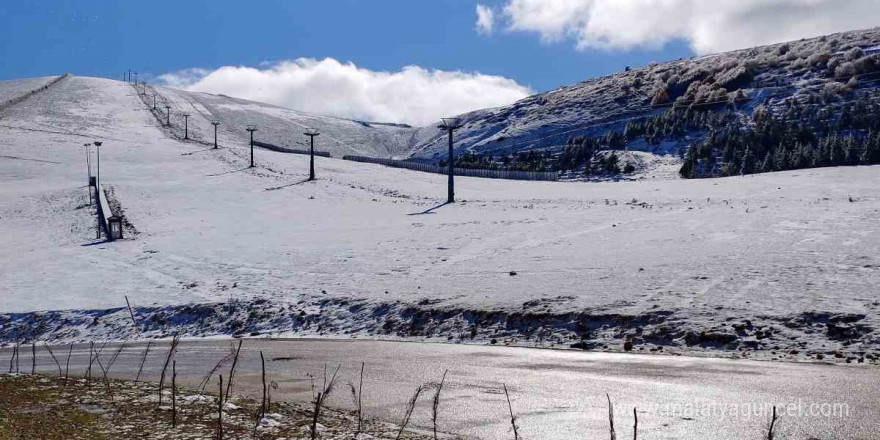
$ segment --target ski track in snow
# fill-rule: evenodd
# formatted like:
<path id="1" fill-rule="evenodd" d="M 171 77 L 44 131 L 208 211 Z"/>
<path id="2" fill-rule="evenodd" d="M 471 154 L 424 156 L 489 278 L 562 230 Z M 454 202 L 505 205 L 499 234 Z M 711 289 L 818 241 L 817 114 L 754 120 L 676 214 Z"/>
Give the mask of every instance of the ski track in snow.
<path id="1" fill-rule="evenodd" d="M 114 80 L 72 77 L 4 112 L 0 150 L 0 298 L 0 341 L 34 337 L 55 341 L 164 336 L 177 330 L 188 335 L 249 334 L 388 337 L 566 347 L 572 345 L 620 350 L 626 337 L 635 338 L 638 348 L 736 353 L 743 349 L 771 357 L 837 351 L 857 359 L 878 349 L 878 228 L 880 167 L 843 167 L 707 180 L 650 180 L 619 182 L 523 182 L 468 178 L 456 179 L 459 203 L 443 206 L 445 176 L 317 157 L 317 182 L 307 182 L 308 156 L 256 149 L 256 168 L 248 169 L 247 137 L 239 128 L 252 117 L 268 124 L 289 117 L 285 131 L 311 116 L 267 106 L 267 110 L 222 97 L 156 89 L 175 108 L 193 107 L 188 141 L 182 141 L 182 118 L 173 112 L 171 128 L 161 126 L 163 111 L 151 112 L 152 97 L 140 98 L 133 87 Z M 101 181 L 112 190 L 136 232 L 113 244 L 95 241 L 94 209 L 88 205 L 84 143 L 101 138 Z M 366 135 L 350 121 L 337 120 L 316 140 L 320 151 L 331 136 L 354 151 Z M 123 296 L 130 298 L 143 327 L 140 336 L 131 326 Z M 213 150 L 213 116 L 223 120 L 219 150 Z M 263 133 L 282 133 L 265 124 Z"/>

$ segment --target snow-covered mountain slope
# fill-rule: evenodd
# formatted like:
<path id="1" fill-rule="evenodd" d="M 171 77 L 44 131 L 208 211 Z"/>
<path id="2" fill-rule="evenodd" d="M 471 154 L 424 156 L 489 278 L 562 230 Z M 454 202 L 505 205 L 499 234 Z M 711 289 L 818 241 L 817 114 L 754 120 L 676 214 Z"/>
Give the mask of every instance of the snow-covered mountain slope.
<path id="1" fill-rule="evenodd" d="M 459 178 L 455 182 L 460 203 L 445 205 L 445 176 L 318 157 L 318 181 L 306 182 L 309 157 L 258 149 L 255 169 L 248 168 L 246 144 L 226 141 L 220 150 L 169 136 L 131 86 L 118 81 L 74 76 L 0 113 L 0 314 L 0 341 L 22 338 L 68 339 L 137 337 L 123 308 L 128 295 L 146 336 L 162 336 L 178 330 L 190 336 L 258 332 L 286 335 L 359 335 L 570 346 L 622 348 L 624 338 L 634 338 L 637 350 L 660 346 L 692 350 L 724 348 L 811 354 L 835 350 L 856 356 L 880 350 L 880 304 L 874 295 L 880 276 L 878 223 L 880 167 L 845 167 L 710 180 L 657 180 L 587 183 L 530 182 Z M 95 240 L 95 214 L 88 200 L 84 144 L 101 139 L 101 177 L 130 224 L 125 240 L 109 243 Z"/>
<path id="2" fill-rule="evenodd" d="M 880 46 L 880 30 L 855 31 L 707 56 L 656 63 L 585 81 L 528 97 L 509 106 L 472 112 L 460 116 L 466 123 L 457 133 L 457 150 L 496 155 L 536 149 L 561 149 L 570 138 L 580 136 L 599 137 L 612 129 L 622 131 L 630 120 L 640 120 L 666 110 L 676 101 L 681 107 L 723 108 L 727 102 L 734 102 L 730 107 L 741 114 L 749 115 L 759 103 L 777 107 L 793 96 L 803 102 L 812 95 L 824 97 L 832 93 L 843 100 L 852 88 L 876 88 L 880 83 L 865 74 L 880 72 L 880 59 L 877 54 Z M 418 158 L 445 158 L 445 145 L 435 127 L 427 127 L 419 131 L 413 153 Z M 680 136 L 659 144 L 632 143 L 631 148 L 662 152 L 677 152 L 691 144 L 695 139 Z"/>
<path id="3" fill-rule="evenodd" d="M 58 76 L 48 76 L 44 77 L 39 77 L 4 81 L 0 81 L 0 105 L 10 100 L 18 97 L 43 86 L 58 78 Z"/>
<path id="4" fill-rule="evenodd" d="M 316 140 L 316 150 L 329 152 L 336 157 L 347 155 L 360 155 L 374 157 L 403 157 L 408 156 L 416 129 L 405 126 L 364 122 L 306 113 L 257 102 L 198 92 L 190 92 L 164 87 L 147 86 L 147 94 L 140 98 L 152 108 L 154 92 L 156 96 L 157 117 L 165 121 L 166 105 L 171 105 L 171 118 L 177 132 L 183 138 L 184 113 L 189 113 L 189 138 L 213 143 L 213 128 L 211 121 L 221 121 L 218 131 L 218 143 L 247 143 L 249 135 L 245 128 L 251 124 L 257 125 L 255 140 L 292 149 L 308 149 L 308 139 L 303 133 L 308 128 L 318 129 L 321 134 Z"/>
<path id="5" fill-rule="evenodd" d="M 793 99 L 804 103 L 818 99 L 848 102 L 872 93 L 880 83 L 880 29 L 844 33 L 706 56 L 655 63 L 596 78 L 531 96 L 505 107 L 482 109 L 460 115 L 464 125 L 455 135 L 457 153 L 470 152 L 497 156 L 532 150 L 562 150 L 570 139 L 578 137 L 600 137 L 611 131 L 623 133 L 629 122 L 644 121 L 673 107 L 709 110 L 729 110 L 743 117 L 750 116 L 758 106 L 781 109 Z M 258 125 L 257 140 L 300 150 L 307 145 L 302 130 L 308 126 L 322 130 L 317 149 L 339 156 L 347 154 L 380 157 L 412 158 L 437 161 L 446 160 L 446 133 L 435 126 L 409 127 L 356 121 L 324 116 L 218 95 L 182 91 L 163 87 L 150 87 L 144 100 L 151 104 L 153 92 L 158 93 L 159 113 L 164 113 L 164 103 L 172 105 L 172 118 L 182 122 L 181 112 L 192 113 L 192 137 L 209 141 L 213 139 L 210 123 L 212 119 L 221 120 L 221 136 L 241 142 L 246 140 L 245 125 Z M 626 148 L 663 154 L 678 153 L 701 139 L 706 133 L 687 132 L 661 133 L 651 142 L 646 142 L 641 133 L 626 139 Z M 827 107 L 831 113 L 838 112 L 843 106 L 839 104 Z"/>

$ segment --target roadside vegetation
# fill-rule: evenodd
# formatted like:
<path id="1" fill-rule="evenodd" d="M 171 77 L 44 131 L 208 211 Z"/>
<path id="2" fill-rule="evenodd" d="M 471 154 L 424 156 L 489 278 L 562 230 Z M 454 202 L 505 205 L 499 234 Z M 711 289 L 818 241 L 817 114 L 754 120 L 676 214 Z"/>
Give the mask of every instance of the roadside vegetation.
<path id="1" fill-rule="evenodd" d="M 318 439 L 347 440 L 394 439 L 399 440 L 438 439 L 454 439 L 460 437 L 437 430 L 437 422 L 445 373 L 440 383 L 431 383 L 419 386 L 407 403 L 404 419 L 398 424 L 362 418 L 360 407 L 356 412 L 341 411 L 322 407 L 322 393 L 318 394 L 313 407 L 283 402 L 261 401 L 237 397 L 227 400 L 223 398 L 222 381 L 216 394 L 195 389 L 175 387 L 167 392 L 168 401 L 158 403 L 155 383 L 107 379 L 101 385 L 84 378 L 67 380 L 40 374 L 0 374 L 0 439 L 39 439 L 43 440 L 140 438 L 235 439 Z M 615 417 L 613 399 L 606 393 L 608 405 L 608 429 L 610 439 L 625 438 L 639 439 L 638 408 L 632 408 L 632 428 L 615 425 L 615 421 L 630 423 L 627 415 Z M 431 399 L 433 430 L 422 432 L 407 431 L 407 426 L 420 396 Z M 502 385 L 511 427 L 508 439 L 521 440 L 519 421 L 507 387 Z M 764 438 L 773 440 L 778 417 L 775 408 Z M 327 392 L 335 385 L 332 377 L 323 390 Z M 352 397 L 359 401 L 360 395 L 352 386 Z"/>
<path id="2" fill-rule="evenodd" d="M 343 385 L 337 377 L 341 366 L 331 367 L 325 364 L 323 377 L 312 377 L 312 401 L 305 405 L 274 400 L 272 395 L 284 378 L 267 374 L 264 354 L 260 350 L 262 393 L 257 399 L 234 395 L 236 369 L 244 340 L 240 340 L 206 372 L 197 387 L 180 387 L 177 380 L 177 362 L 180 339 L 174 336 L 165 354 L 159 383 L 139 381 L 143 364 L 133 379 L 124 380 L 111 378 L 109 372 L 126 343 L 107 348 L 107 344 L 90 343 L 88 367 L 82 376 L 71 375 L 70 362 L 71 345 L 65 358 L 61 347 L 42 346 L 53 361 L 38 366 L 37 346 L 33 343 L 29 350 L 16 346 L 9 361 L 9 373 L 0 374 L 0 439 L 103 439 L 126 438 L 253 439 L 365 440 L 376 439 L 456 439 L 460 436 L 443 431 L 445 412 L 451 410 L 442 395 L 449 369 L 438 380 L 418 385 L 403 407 L 401 420 L 378 420 L 365 416 L 363 407 L 365 363 L 361 363 L 359 380 Z M 613 397 L 606 392 L 609 436 L 613 440 L 618 438 L 618 430 L 626 431 L 619 437 L 638 439 L 640 430 L 650 432 L 650 427 L 639 426 L 637 406 L 632 408 L 631 429 L 622 427 L 619 423 L 630 423 L 629 412 L 615 417 Z M 503 393 L 507 411 L 498 415 L 499 420 L 510 419 L 509 439 L 520 440 L 520 424 L 516 407 L 506 384 L 500 381 L 498 394 Z M 410 428 L 410 421 L 420 401 L 430 409 L 429 425 L 418 428 Z M 350 397 L 355 410 L 346 411 L 326 407 L 325 400 L 332 395 Z M 773 412 L 765 438 L 773 439 L 777 416 L 775 406 Z M 152 343 L 143 348 L 143 360 L 150 353 Z M 36 373 L 49 367 L 53 373 Z M 30 354 L 23 363 L 22 354 Z"/>
<path id="3" fill-rule="evenodd" d="M 271 408 L 263 408 L 258 400 L 235 397 L 223 403 L 221 438 L 217 389 L 212 392 L 179 387 L 174 392 L 176 398 L 172 406 L 172 389 L 165 390 L 166 400 L 158 405 L 156 383 L 115 380 L 110 379 L 104 384 L 91 383 L 85 378 L 70 379 L 66 384 L 57 378 L 38 374 L 2 374 L 0 378 L 0 439 L 39 439 L 43 440 L 145 438 L 232 439 L 368 439 L 378 438 L 429 439 L 428 435 L 405 431 L 397 435 L 400 430 L 396 425 L 367 419 L 359 423 L 355 414 L 326 408 L 321 410 L 319 423 L 313 425 L 312 409 L 307 406 L 282 402 L 271 402 Z"/>

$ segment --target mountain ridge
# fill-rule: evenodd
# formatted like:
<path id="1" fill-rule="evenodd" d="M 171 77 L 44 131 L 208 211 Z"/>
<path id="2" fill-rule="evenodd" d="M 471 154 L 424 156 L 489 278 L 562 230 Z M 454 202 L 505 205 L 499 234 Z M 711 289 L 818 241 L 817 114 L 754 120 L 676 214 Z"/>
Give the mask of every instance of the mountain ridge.
<path id="1" fill-rule="evenodd" d="M 832 87 L 858 74 L 873 74 L 880 70 L 875 62 L 880 44 L 880 31 L 874 29 L 850 31 L 807 39 L 647 65 L 583 81 L 527 97 L 509 106 L 466 113 L 460 116 L 466 124 L 457 133 L 457 149 L 480 154 L 516 153 L 531 150 L 563 150 L 569 139 L 579 136 L 600 137 L 613 128 L 621 128 L 631 119 L 641 119 L 654 116 L 670 108 L 709 106 L 713 103 L 730 104 L 743 115 L 750 115 L 758 104 L 777 105 L 790 97 L 833 92 L 822 88 Z M 633 145 L 635 149 L 666 153 L 682 153 L 693 140 L 679 139 L 672 145 L 657 146 Z M 444 156 L 441 146 L 426 142 L 414 148 L 413 157 L 436 158 Z M 860 50 L 860 56 L 853 60 L 847 51 Z"/>

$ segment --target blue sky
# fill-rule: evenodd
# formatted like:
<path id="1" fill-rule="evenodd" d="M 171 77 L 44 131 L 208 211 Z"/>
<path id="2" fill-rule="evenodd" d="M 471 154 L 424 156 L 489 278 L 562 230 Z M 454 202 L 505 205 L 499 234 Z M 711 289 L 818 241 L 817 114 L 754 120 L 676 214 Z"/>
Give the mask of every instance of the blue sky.
<path id="1" fill-rule="evenodd" d="M 140 72 L 139 79 L 196 91 L 218 93 L 275 104 L 309 112 L 376 121 L 428 124 L 442 116 L 509 104 L 527 95 L 649 63 L 875 26 L 879 0 L 663 0 L 252 0 L 156 0 L 145 2 L 100 0 L 0 1 L 0 80 L 62 73 L 119 78 L 129 68 Z M 477 26 L 478 10 L 492 17 L 480 31 Z"/>
<path id="2" fill-rule="evenodd" d="M 129 68 L 155 75 L 192 67 L 215 68 L 225 65 L 250 65 L 302 57 L 333 58 L 373 70 L 397 70 L 409 64 L 432 69 L 473 71 L 503 76 L 540 91 L 619 70 L 626 66 L 692 55 L 688 46 L 680 41 L 659 50 L 578 50 L 571 44 L 543 42 L 532 34 L 497 32 L 489 37 L 475 32 L 475 1 L 463 0 L 433 1 L 393 0 L 371 1 L 337 0 L 311 1 L 209 1 L 201 0 L 140 2 L 97 0 L 83 1 L 49 0 L 41 1 L 4 1 L 0 7 L 0 80 L 69 72 L 82 75 L 117 76 Z M 501 7 L 500 2 L 482 1 L 487 5 Z"/>

